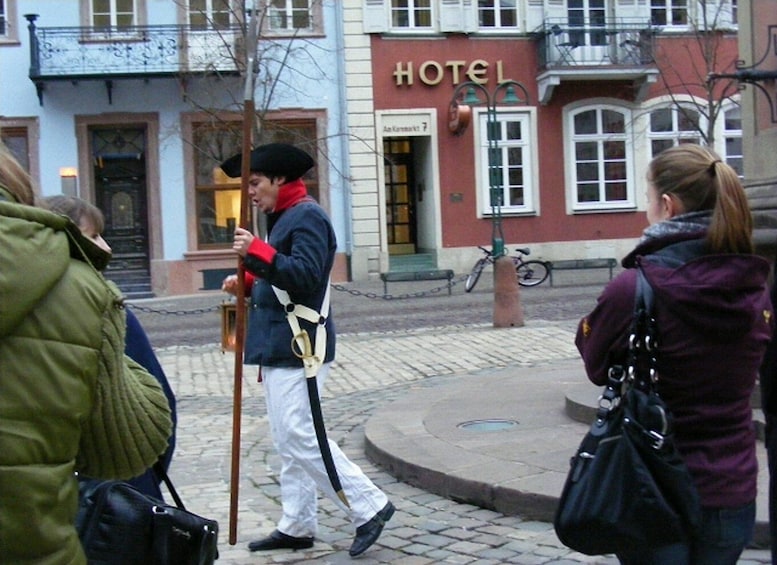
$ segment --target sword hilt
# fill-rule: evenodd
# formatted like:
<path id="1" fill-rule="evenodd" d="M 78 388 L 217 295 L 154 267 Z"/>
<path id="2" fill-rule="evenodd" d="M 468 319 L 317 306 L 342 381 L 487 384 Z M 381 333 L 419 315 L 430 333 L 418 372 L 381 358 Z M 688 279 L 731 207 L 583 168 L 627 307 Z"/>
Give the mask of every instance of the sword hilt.
<path id="1" fill-rule="evenodd" d="M 308 332 L 303 329 L 292 338 L 291 345 L 292 353 L 303 361 L 306 378 L 314 378 L 318 372 L 318 368 L 322 362 L 314 355 L 312 346 Z"/>

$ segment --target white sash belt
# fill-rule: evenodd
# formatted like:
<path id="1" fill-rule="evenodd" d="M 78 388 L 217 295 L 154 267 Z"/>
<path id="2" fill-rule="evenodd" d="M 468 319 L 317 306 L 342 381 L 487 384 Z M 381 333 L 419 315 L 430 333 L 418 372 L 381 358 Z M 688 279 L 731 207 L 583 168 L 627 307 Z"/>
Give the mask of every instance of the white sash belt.
<path id="1" fill-rule="evenodd" d="M 296 356 L 302 359 L 306 377 L 311 377 L 316 375 L 319 369 L 324 362 L 326 355 L 327 336 L 326 323 L 329 314 L 330 304 L 330 283 L 327 282 L 326 292 L 321 307 L 321 311 L 317 312 L 309 307 L 293 303 L 287 291 L 272 286 L 273 291 L 285 310 L 287 319 L 292 332 L 292 350 Z M 310 338 L 306 330 L 302 329 L 299 322 L 299 317 L 316 325 L 315 346 L 315 352 L 311 348 Z"/>

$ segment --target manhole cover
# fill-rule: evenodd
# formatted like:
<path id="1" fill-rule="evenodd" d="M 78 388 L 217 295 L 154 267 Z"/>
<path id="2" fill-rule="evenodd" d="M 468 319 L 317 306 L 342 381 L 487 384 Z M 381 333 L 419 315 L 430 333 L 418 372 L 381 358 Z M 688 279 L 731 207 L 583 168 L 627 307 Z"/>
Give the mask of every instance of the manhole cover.
<path id="1" fill-rule="evenodd" d="M 486 432 L 503 430 L 511 428 L 518 425 L 518 421 L 503 419 L 487 419 L 483 420 L 477 420 L 469 421 L 458 424 L 458 427 L 470 431 Z"/>

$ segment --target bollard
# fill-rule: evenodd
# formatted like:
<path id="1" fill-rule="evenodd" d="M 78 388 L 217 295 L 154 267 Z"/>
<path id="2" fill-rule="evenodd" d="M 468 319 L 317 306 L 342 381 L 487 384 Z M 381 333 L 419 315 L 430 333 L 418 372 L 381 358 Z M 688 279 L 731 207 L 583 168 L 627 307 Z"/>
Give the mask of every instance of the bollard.
<path id="1" fill-rule="evenodd" d="M 494 301 L 493 324 L 495 328 L 514 327 L 524 327 L 524 318 L 520 298 L 520 292 L 514 263 L 511 257 L 504 255 L 496 259 L 494 266 Z"/>

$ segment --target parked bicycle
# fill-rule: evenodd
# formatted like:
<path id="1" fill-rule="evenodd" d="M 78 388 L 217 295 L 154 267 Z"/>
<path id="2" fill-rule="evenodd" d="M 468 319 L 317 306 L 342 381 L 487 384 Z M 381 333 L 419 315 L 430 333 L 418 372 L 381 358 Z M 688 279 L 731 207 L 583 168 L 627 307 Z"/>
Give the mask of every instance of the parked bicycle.
<path id="1" fill-rule="evenodd" d="M 528 256 L 531 251 L 527 248 L 516 248 L 517 255 L 511 255 L 510 258 L 514 261 L 518 284 L 522 286 L 529 287 L 535 286 L 540 284 L 548 278 L 550 271 L 548 263 L 538 260 L 531 260 L 525 261 L 523 256 Z M 465 282 L 465 292 L 472 292 L 486 266 L 495 262 L 496 258 L 490 250 L 481 246 L 478 246 L 483 252 L 485 256 L 478 259 L 472 269 Z"/>

